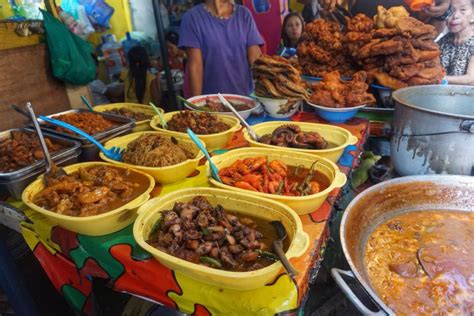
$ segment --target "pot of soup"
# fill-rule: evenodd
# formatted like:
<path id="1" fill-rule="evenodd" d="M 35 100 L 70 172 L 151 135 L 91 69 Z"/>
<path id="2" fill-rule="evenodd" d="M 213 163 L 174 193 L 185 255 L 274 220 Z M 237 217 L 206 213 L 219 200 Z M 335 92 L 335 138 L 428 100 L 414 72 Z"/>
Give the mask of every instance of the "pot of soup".
<path id="1" fill-rule="evenodd" d="M 341 222 L 340 234 L 343 251 L 352 271 L 333 269 L 332 275 L 340 287 L 361 313 L 376 315 L 440 314 L 473 315 L 474 309 L 474 177 L 447 175 L 433 176 L 432 175 L 404 177 L 381 183 L 368 189 L 356 197 L 348 206 Z M 378 311 L 369 310 L 346 284 L 346 278 L 355 278 L 378 306 Z"/>
<path id="2" fill-rule="evenodd" d="M 464 86 L 445 86 L 434 85 L 430 86 L 417 86 L 400 89 L 392 93 L 395 104 L 391 142 L 391 157 L 396 171 L 402 176 L 422 174 L 446 174 L 473 175 L 474 169 L 474 87 Z"/>

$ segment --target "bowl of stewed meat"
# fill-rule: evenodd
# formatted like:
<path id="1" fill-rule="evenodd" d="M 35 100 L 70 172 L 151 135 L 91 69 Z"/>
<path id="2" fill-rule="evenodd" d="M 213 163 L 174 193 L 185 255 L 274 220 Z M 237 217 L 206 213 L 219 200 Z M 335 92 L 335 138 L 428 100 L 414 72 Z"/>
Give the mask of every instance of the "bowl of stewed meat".
<path id="1" fill-rule="evenodd" d="M 288 259 L 301 256 L 307 249 L 309 242 L 308 235 L 303 231 L 301 221 L 295 212 L 283 204 L 249 194 L 212 188 L 194 188 L 175 191 L 162 197 L 151 200 L 138 209 L 139 215 L 134 225 L 134 237 L 139 245 L 155 257 L 160 263 L 193 279 L 222 288 L 245 290 L 257 288 L 274 281 L 280 272 L 284 271 L 281 263 L 272 248 L 272 243 L 278 238 L 271 221 L 281 221 L 289 235 L 283 242 L 283 248 Z"/>

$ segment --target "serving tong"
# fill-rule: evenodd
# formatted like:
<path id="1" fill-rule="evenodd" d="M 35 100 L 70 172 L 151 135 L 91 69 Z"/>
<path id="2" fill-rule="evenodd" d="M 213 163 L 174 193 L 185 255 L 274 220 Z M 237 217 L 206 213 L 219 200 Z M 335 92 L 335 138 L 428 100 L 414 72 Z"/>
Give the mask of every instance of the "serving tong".
<path id="1" fill-rule="evenodd" d="M 218 97 L 221 103 L 233 112 L 233 113 L 241 122 L 247 129 L 249 133 L 249 135 L 256 141 L 260 140 L 257 134 L 253 129 L 231 104 L 224 97 L 224 96 L 219 93 L 218 92 Z"/>
<path id="2" fill-rule="evenodd" d="M 326 16 L 341 26 L 341 28 L 345 28 L 347 27 L 348 19 L 353 17 L 352 13 L 342 6 L 338 4 L 334 9 L 333 11 L 326 11 Z"/>
<path id="3" fill-rule="evenodd" d="M 52 160 L 47 146 L 45 141 L 44 136 L 39 125 L 31 103 L 29 101 L 26 106 L 29 116 L 35 128 L 44 154 L 46 165 L 46 171 L 43 177 L 43 181 L 45 186 L 49 186 L 52 179 L 62 176 L 66 175 L 66 173 L 62 167 L 56 166 Z M 23 112 L 21 109 L 21 113 Z"/>

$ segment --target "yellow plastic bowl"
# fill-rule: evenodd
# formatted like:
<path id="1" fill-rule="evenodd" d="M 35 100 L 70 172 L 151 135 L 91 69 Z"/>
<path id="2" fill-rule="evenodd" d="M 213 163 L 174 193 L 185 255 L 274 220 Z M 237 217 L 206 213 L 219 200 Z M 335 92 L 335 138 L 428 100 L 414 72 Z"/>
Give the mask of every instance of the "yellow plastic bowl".
<path id="1" fill-rule="evenodd" d="M 141 113 L 152 116 L 155 116 L 156 114 L 150 106 L 141 104 L 129 103 L 116 103 L 112 104 L 100 105 L 94 107 L 94 110 L 98 112 L 103 112 L 108 111 L 114 109 L 118 109 L 123 108 L 135 112 Z M 131 132 L 149 131 L 151 130 L 150 123 L 151 119 L 146 119 L 148 120 L 137 121 L 135 127 Z M 159 110 L 161 113 L 165 113 L 160 107 Z"/>
<path id="2" fill-rule="evenodd" d="M 231 138 L 232 138 L 233 134 L 241 128 L 239 119 L 233 116 L 225 115 L 211 114 L 218 116 L 221 121 L 222 121 L 232 127 L 224 132 L 206 135 L 196 135 L 206 144 L 208 151 L 213 151 L 218 149 L 222 149 Z M 164 132 L 172 136 L 177 136 L 188 135 L 185 133 L 177 132 L 163 129 L 159 127 L 160 123 L 160 119 L 158 116 L 154 116 L 150 123 L 151 127 L 155 130 L 159 131 Z M 173 115 L 180 113 L 178 110 L 174 112 L 169 112 L 164 114 L 164 119 L 166 122 L 170 121 Z"/>
<path id="3" fill-rule="evenodd" d="M 274 149 L 311 154 L 326 158 L 336 163 L 342 155 L 345 148 L 349 145 L 353 145 L 357 143 L 358 139 L 347 130 L 343 128 L 335 126 L 324 124 L 301 122 L 266 122 L 252 126 L 258 136 L 262 136 L 266 134 L 270 134 L 277 128 L 281 126 L 290 124 L 299 126 L 303 132 L 317 132 L 331 144 L 331 148 L 322 150 L 308 149 L 288 148 L 265 144 L 255 141 L 251 138 L 246 129 L 244 129 L 244 137 L 249 143 L 251 147 L 255 147 L 274 148 Z"/>
<path id="4" fill-rule="evenodd" d="M 303 166 L 309 169 L 315 160 L 319 161 L 315 168 L 326 176 L 330 181 L 330 186 L 324 190 L 318 193 L 306 196 L 284 196 L 273 194 L 249 191 L 232 186 L 216 181 L 208 174 L 210 182 L 217 187 L 239 192 L 244 192 L 251 195 L 259 196 L 286 204 L 300 215 L 311 213 L 317 210 L 323 203 L 329 194 L 333 189 L 342 187 L 346 183 L 347 179 L 344 173 L 340 172 L 338 166 L 328 159 L 303 153 L 286 151 L 278 151 L 274 149 L 260 148 L 243 148 L 229 151 L 223 154 L 212 157 L 212 160 L 219 169 L 229 166 L 238 159 L 266 156 L 271 161 L 277 159 L 282 161 L 289 166 Z"/>
<path id="5" fill-rule="evenodd" d="M 23 191 L 22 198 L 23 202 L 30 208 L 40 213 L 52 222 L 68 230 L 82 234 L 92 236 L 99 236 L 109 234 L 121 230 L 133 222 L 137 215 L 137 208 L 150 199 L 150 193 L 153 189 L 155 185 L 154 179 L 150 176 L 140 171 L 135 170 L 133 171 L 145 175 L 149 180 L 149 185 L 145 192 L 130 202 L 116 209 L 98 215 L 83 217 L 77 217 L 59 214 L 40 207 L 33 203 L 33 197 L 44 188 L 43 179 L 43 175 L 32 183 Z M 103 165 L 112 166 L 111 164 L 102 162 L 85 162 L 63 168 L 68 174 L 78 170 L 80 167 L 89 167 L 99 165 Z M 119 166 L 114 166 L 120 168 Z"/>
<path id="6" fill-rule="evenodd" d="M 151 199 L 138 210 L 139 215 L 133 227 L 134 238 L 141 247 L 150 253 L 166 267 L 199 281 L 223 288 L 242 290 L 249 290 L 261 287 L 270 282 L 282 271 L 282 265 L 279 261 L 262 269 L 246 272 L 233 272 L 216 269 L 192 263 L 165 253 L 153 247 L 146 242 L 151 231 L 163 211 L 172 209 L 176 202 L 187 202 L 198 196 L 205 196 L 212 205 L 221 204 L 225 210 L 230 210 L 242 215 L 250 215 L 270 221 L 280 220 L 285 227 L 291 242 L 286 254 L 287 259 L 300 257 L 309 246 L 309 237 L 303 230 L 301 221 L 297 214 L 285 205 L 247 193 L 235 192 L 213 188 L 190 188 L 176 191 L 162 197 Z"/>
<path id="7" fill-rule="evenodd" d="M 114 146 L 122 148 L 126 148 L 129 143 L 145 134 L 154 134 L 167 137 L 174 136 L 178 141 L 192 145 L 195 150 L 196 156 L 194 159 L 189 159 L 177 164 L 165 167 L 149 167 L 134 165 L 117 161 L 107 157 L 100 151 L 100 158 L 115 165 L 137 169 L 152 176 L 158 183 L 166 184 L 176 182 L 186 178 L 188 176 L 193 172 L 194 172 L 200 161 L 205 156 L 198 148 L 188 137 L 181 134 L 176 136 L 161 132 L 149 131 L 151 132 L 139 132 L 120 137 L 115 138 L 105 143 L 105 147 L 108 149 Z"/>

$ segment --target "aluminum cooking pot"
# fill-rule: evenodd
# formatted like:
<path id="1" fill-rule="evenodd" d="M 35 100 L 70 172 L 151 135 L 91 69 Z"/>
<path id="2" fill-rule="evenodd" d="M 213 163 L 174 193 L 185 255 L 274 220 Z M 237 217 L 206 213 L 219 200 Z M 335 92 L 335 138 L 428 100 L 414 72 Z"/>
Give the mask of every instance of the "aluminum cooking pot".
<path id="1" fill-rule="evenodd" d="M 391 152 L 392 161 L 397 172 L 402 176 L 422 174 L 449 174 L 472 175 L 474 171 L 474 87 L 464 86 L 447 86 L 433 85 L 403 88 L 393 92 L 392 96 L 395 101 L 395 111 L 392 125 Z"/>
<path id="2" fill-rule="evenodd" d="M 366 270 L 367 264 L 364 259 L 366 243 L 370 235 L 377 226 L 389 219 L 404 212 L 412 210 L 451 210 L 470 212 L 474 212 L 474 177 L 450 175 L 423 175 L 417 176 L 403 177 L 380 183 L 366 190 L 360 194 L 349 204 L 343 216 L 340 229 L 340 235 L 343 252 L 352 271 L 346 271 L 338 269 L 332 269 L 332 274 L 337 284 L 359 311 L 365 315 L 391 315 L 395 314 L 376 293 L 372 287 Z M 380 308 L 377 312 L 367 308 L 358 298 L 342 277 L 356 278 L 366 292 Z"/>

